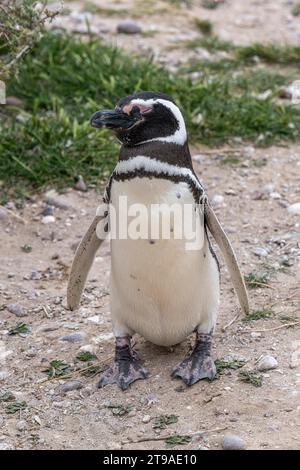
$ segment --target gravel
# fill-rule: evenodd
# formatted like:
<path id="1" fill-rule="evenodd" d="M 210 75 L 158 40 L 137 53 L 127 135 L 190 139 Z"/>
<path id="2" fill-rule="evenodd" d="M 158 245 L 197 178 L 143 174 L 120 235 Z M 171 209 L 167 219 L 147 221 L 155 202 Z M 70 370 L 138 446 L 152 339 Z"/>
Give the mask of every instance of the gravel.
<path id="1" fill-rule="evenodd" d="M 222 444 L 222 448 L 225 450 L 244 450 L 246 446 L 245 443 L 242 438 L 237 435 L 231 434 L 227 434 L 223 437 Z"/>

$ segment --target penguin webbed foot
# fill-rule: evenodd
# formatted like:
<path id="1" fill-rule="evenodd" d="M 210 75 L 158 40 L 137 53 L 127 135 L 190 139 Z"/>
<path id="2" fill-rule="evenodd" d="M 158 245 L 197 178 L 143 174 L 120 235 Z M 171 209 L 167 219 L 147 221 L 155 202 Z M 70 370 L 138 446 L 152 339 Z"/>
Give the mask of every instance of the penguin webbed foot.
<path id="1" fill-rule="evenodd" d="M 211 348 L 212 334 L 197 333 L 195 345 L 191 353 L 189 353 L 183 361 L 176 366 L 174 368 L 171 375 L 182 379 L 189 387 L 202 379 L 208 379 L 212 381 L 215 377 L 216 373 L 216 368 L 211 356 Z"/>
<path id="2" fill-rule="evenodd" d="M 130 337 L 124 338 L 116 338 L 115 362 L 103 373 L 97 386 L 99 388 L 101 388 L 108 384 L 116 383 L 122 390 L 126 390 L 134 381 L 147 378 L 148 374 L 147 370 L 142 365 L 135 351 L 132 350 L 130 343 Z"/>

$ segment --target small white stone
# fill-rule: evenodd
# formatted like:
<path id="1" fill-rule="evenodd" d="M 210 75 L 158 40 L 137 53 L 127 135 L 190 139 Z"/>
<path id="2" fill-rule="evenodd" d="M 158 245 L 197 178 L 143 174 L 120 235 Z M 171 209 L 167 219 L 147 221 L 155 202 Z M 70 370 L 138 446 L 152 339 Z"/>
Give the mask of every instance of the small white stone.
<path id="1" fill-rule="evenodd" d="M 222 442 L 222 448 L 225 450 L 244 450 L 245 448 L 245 442 L 239 436 L 231 434 L 226 434 L 223 439 Z"/>
<path id="2" fill-rule="evenodd" d="M 42 219 L 42 223 L 45 224 L 47 224 L 54 223 L 56 219 L 55 218 L 54 216 L 50 215 L 46 216 L 45 215 Z"/>
<path id="3" fill-rule="evenodd" d="M 257 369 L 262 372 L 263 371 L 265 371 L 277 368 L 278 366 L 278 362 L 274 357 L 269 355 L 264 355 L 266 356 L 261 357 L 257 364 Z"/>
<path id="4" fill-rule="evenodd" d="M 86 319 L 90 322 L 98 324 L 100 323 L 100 315 L 95 315 L 90 317 L 89 317 Z"/>
<path id="5" fill-rule="evenodd" d="M 216 208 L 222 206 L 224 202 L 224 197 L 221 195 L 216 195 L 212 198 L 211 203 L 211 205 Z"/>
<path id="6" fill-rule="evenodd" d="M 257 332 L 251 332 L 250 336 L 253 338 L 260 338 L 261 337 L 261 333 Z"/>
<path id="7" fill-rule="evenodd" d="M 296 215 L 300 215 L 300 202 L 298 203 L 293 204 L 288 207 L 288 212 L 291 214 Z"/>
<path id="8" fill-rule="evenodd" d="M 17 422 L 16 427 L 18 431 L 22 432 L 26 430 L 27 430 L 27 424 L 25 420 L 21 420 Z"/>
<path id="9" fill-rule="evenodd" d="M 149 423 L 151 419 L 151 416 L 149 415 L 145 415 L 142 420 L 143 423 Z"/>

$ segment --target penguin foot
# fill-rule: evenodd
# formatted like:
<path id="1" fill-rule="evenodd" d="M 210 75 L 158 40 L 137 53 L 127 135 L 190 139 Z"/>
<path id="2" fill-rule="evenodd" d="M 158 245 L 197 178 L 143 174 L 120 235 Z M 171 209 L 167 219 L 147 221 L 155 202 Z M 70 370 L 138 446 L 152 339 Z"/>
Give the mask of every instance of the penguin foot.
<path id="1" fill-rule="evenodd" d="M 123 338 L 116 338 L 115 360 L 111 367 L 104 372 L 101 377 L 97 387 L 101 388 L 108 384 L 116 383 L 122 390 L 128 389 L 129 385 L 135 381 L 141 379 L 145 379 L 148 375 L 148 371 L 142 367 L 141 363 L 135 351 L 132 350 L 129 337 L 125 337 Z"/>
<path id="2" fill-rule="evenodd" d="M 173 369 L 171 376 L 181 378 L 189 387 L 200 380 L 206 378 L 210 380 L 214 380 L 216 373 L 216 368 L 211 356 L 211 348 L 212 334 L 197 333 L 196 343 L 191 353 L 186 356 L 186 358 Z"/>

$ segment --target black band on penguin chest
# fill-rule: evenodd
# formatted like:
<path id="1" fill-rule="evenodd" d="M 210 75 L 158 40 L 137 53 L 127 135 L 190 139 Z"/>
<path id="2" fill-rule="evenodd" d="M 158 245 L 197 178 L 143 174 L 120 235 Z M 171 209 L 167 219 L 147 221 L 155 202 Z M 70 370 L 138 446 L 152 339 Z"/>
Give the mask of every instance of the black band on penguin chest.
<path id="1" fill-rule="evenodd" d="M 113 181 L 124 181 L 136 178 L 161 179 L 165 179 L 173 182 L 177 184 L 184 181 L 188 186 L 193 196 L 196 203 L 199 203 L 199 199 L 205 193 L 193 169 L 191 157 L 187 143 L 183 146 L 170 143 L 160 142 L 150 142 L 133 147 L 122 146 L 120 151 L 119 162 L 128 161 L 137 157 L 141 156 L 174 166 L 179 170 L 176 174 L 163 169 L 160 171 L 153 171 L 142 165 L 131 171 L 114 171 L 111 176 L 107 190 L 108 199 L 110 200 L 111 185 Z M 191 174 L 186 174 L 185 170 L 189 170 Z M 179 172 L 182 168 L 182 173 Z"/>

